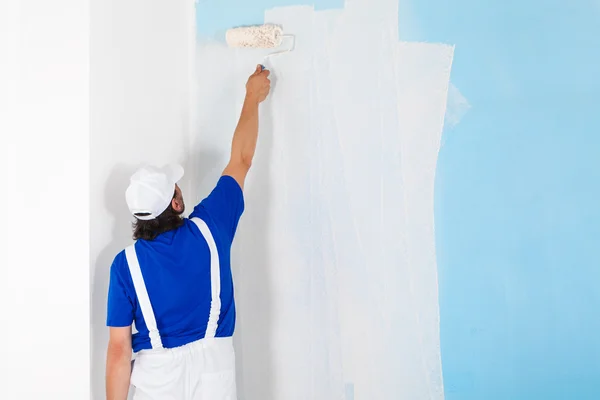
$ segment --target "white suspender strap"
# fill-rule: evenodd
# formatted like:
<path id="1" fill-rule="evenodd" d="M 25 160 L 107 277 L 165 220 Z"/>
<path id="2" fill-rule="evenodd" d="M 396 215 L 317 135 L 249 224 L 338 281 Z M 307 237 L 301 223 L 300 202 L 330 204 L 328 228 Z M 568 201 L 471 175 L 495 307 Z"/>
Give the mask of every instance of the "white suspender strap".
<path id="1" fill-rule="evenodd" d="M 134 244 L 126 248 L 125 253 L 138 301 L 146 326 L 149 331 L 149 336 L 152 348 L 155 349 L 163 348 L 162 342 L 158 331 L 155 317 L 144 280 L 141 271 Z"/>
<path id="2" fill-rule="evenodd" d="M 192 218 L 192 220 L 198 227 L 201 233 L 208 245 L 210 252 L 211 301 L 211 305 L 205 338 L 209 339 L 215 337 L 219 319 L 221 306 L 220 291 L 221 287 L 220 280 L 220 264 L 218 250 L 212 234 L 207 224 L 202 220 L 198 218 Z"/>

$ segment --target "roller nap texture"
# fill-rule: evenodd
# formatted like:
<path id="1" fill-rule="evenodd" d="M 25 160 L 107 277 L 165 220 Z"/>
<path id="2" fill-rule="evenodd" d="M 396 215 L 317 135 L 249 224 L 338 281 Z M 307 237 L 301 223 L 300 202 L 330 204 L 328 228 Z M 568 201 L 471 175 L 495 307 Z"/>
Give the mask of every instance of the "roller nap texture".
<path id="1" fill-rule="evenodd" d="M 265 25 L 242 27 L 231 29 L 226 32 L 226 42 L 230 47 L 243 48 L 272 48 L 277 47 L 281 44 L 283 37 L 283 31 L 280 26 L 267 24 Z"/>

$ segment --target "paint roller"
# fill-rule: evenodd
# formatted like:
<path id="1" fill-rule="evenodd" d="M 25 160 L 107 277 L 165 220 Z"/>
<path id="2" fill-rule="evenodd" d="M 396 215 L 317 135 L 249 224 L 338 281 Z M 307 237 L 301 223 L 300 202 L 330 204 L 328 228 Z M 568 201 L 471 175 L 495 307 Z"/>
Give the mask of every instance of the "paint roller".
<path id="1" fill-rule="evenodd" d="M 295 47 L 295 37 L 292 35 L 285 35 L 281 27 L 273 24 L 266 24 L 262 25 L 241 27 L 230 29 L 226 32 L 226 41 L 229 47 L 236 48 L 256 48 L 263 49 L 276 48 L 280 46 L 285 38 L 290 38 L 292 43 L 290 47 L 279 51 L 273 52 L 264 57 L 263 63 L 270 57 L 292 51 Z M 261 64 L 264 70 L 264 65 Z"/>

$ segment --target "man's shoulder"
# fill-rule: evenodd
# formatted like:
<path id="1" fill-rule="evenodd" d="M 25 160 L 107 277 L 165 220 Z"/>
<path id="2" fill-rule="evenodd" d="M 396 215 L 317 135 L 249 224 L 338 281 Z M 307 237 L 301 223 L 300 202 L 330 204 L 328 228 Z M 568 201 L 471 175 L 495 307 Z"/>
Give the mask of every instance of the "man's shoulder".
<path id="1" fill-rule="evenodd" d="M 211 218 L 209 210 L 208 211 L 205 206 L 202 202 L 196 206 L 193 211 L 188 218 L 185 219 L 188 228 L 192 226 L 197 226 L 197 223 L 193 220 L 198 219 L 202 220 L 206 222 L 207 220 Z"/>
<path id="2" fill-rule="evenodd" d="M 111 267 L 111 269 L 120 274 L 129 269 L 126 254 L 126 249 L 128 248 L 125 248 L 119 252 L 114 258 Z"/>

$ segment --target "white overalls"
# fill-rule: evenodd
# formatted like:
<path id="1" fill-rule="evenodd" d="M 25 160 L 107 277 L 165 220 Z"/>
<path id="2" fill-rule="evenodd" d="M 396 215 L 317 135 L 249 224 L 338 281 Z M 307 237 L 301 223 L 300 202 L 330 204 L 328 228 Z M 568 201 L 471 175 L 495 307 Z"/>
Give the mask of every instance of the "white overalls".
<path id="1" fill-rule="evenodd" d="M 235 359 L 232 338 L 215 338 L 220 311 L 220 268 L 219 257 L 215 241 L 206 223 L 199 218 L 191 219 L 198 227 L 210 250 L 211 306 L 205 338 L 176 348 L 167 349 L 163 347 L 160 334 L 141 271 L 134 245 L 129 246 L 125 251 L 139 305 L 149 332 L 152 349 L 139 351 L 134 362 L 131 378 L 131 383 L 135 388 L 134 400 L 236 400 Z"/>

